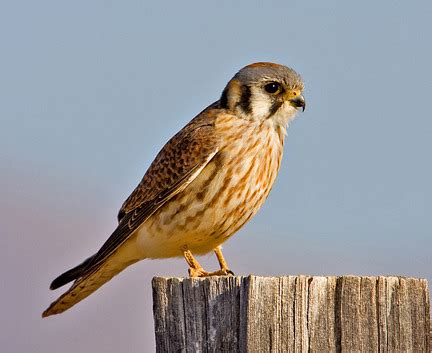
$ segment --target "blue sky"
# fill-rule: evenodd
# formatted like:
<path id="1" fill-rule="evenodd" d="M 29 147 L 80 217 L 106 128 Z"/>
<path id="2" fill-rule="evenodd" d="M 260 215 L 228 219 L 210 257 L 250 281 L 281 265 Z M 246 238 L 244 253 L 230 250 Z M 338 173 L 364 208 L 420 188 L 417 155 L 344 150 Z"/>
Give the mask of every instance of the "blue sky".
<path id="1" fill-rule="evenodd" d="M 432 215 L 432 121 L 429 107 L 432 84 L 432 53 L 430 45 L 432 4 L 427 1 L 386 3 L 382 2 L 256 1 L 181 2 L 109 1 L 11 1 L 0 4 L 0 118 L 1 226 L 2 310 L 4 317 L 0 344 L 7 352 L 152 351 L 154 346 L 150 279 L 156 275 L 185 276 L 187 267 L 183 260 L 145 261 L 132 267 L 64 315 L 42 320 L 39 313 L 59 294 L 48 291 L 49 282 L 57 275 L 95 252 L 115 227 L 118 208 L 140 180 L 147 167 L 164 143 L 199 111 L 218 98 L 227 81 L 240 68 L 255 61 L 273 61 L 291 66 L 304 77 L 307 109 L 289 128 L 281 171 L 269 199 L 257 216 L 225 245 L 225 255 L 236 274 L 305 274 L 328 275 L 336 274 L 401 275 L 431 278 Z M 202 258 L 208 268 L 217 266 L 213 257 Z"/>

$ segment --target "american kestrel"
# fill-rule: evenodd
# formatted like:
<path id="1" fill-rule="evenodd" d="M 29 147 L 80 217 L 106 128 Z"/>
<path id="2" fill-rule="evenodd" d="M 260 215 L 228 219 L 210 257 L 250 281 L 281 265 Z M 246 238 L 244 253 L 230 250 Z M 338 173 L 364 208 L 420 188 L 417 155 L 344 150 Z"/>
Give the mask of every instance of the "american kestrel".
<path id="1" fill-rule="evenodd" d="M 131 264 L 144 259 L 156 259 L 183 256 L 188 263 L 190 277 L 196 277 L 232 274 L 222 254 L 221 245 L 256 214 L 269 194 L 280 166 L 287 126 L 299 110 L 305 108 L 305 101 L 302 95 L 304 86 L 301 78 L 293 69 L 275 63 L 261 62 L 249 65 L 240 70 L 227 84 L 219 100 L 207 107 L 166 143 L 150 166 L 140 183 L 123 204 L 118 215 L 118 226 L 97 253 L 55 279 L 49 288 L 56 289 L 74 280 L 74 284 L 42 313 L 44 317 L 63 312 L 88 296 Z M 220 271 L 206 272 L 194 257 L 214 250 L 220 265 Z"/>

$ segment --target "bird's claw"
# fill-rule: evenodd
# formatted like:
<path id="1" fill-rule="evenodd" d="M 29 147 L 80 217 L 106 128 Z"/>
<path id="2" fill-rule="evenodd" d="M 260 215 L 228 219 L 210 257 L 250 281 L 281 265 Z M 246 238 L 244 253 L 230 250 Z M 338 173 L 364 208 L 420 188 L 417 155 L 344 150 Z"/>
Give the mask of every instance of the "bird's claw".
<path id="1" fill-rule="evenodd" d="M 194 268 L 190 267 L 188 271 L 190 277 L 192 278 L 196 278 L 209 276 L 209 272 L 206 271 L 202 268 Z"/>
<path id="2" fill-rule="evenodd" d="M 208 272 L 206 271 L 202 268 L 189 268 L 188 273 L 189 271 L 189 276 L 192 278 L 206 277 L 217 276 L 235 276 L 233 272 L 234 271 L 232 271 L 228 269 L 223 269 L 213 272 Z"/>

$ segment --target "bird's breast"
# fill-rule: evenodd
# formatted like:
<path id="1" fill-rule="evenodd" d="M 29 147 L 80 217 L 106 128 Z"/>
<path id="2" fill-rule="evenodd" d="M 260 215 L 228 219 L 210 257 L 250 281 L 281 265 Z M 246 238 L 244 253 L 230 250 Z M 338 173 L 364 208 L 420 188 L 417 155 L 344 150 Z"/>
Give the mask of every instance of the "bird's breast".
<path id="1" fill-rule="evenodd" d="M 191 184 L 181 193 L 177 195 L 158 210 L 141 228 L 141 243 L 143 251 L 152 252 L 145 257 L 165 257 L 180 256 L 183 248 L 187 248 L 196 253 L 207 253 L 222 243 L 254 216 L 268 196 L 277 174 L 281 160 L 283 144 L 279 133 L 270 126 L 251 125 L 246 128 L 230 128 L 225 135 L 219 151 Z"/>

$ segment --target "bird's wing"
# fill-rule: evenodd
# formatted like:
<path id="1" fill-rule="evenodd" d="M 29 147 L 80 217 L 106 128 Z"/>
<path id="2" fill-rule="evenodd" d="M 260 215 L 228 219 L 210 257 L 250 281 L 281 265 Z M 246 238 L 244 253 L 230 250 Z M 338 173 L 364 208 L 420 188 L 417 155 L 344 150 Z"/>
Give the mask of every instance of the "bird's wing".
<path id="1" fill-rule="evenodd" d="M 218 140 L 214 133 L 214 125 L 210 115 L 205 112 L 190 123 L 169 141 L 158 154 L 139 184 L 124 203 L 119 213 L 119 224 L 117 228 L 92 259 L 83 274 L 90 273 L 122 244 L 126 241 L 131 234 L 157 210 L 170 199 L 182 191 L 192 182 L 218 151 Z"/>
<path id="2" fill-rule="evenodd" d="M 47 316 L 63 312 L 93 292 L 125 267 L 121 264 L 116 265 L 116 270 L 103 271 L 109 264 L 107 260 L 114 255 L 140 225 L 144 222 L 158 209 L 165 203 L 177 194 L 181 192 L 192 182 L 215 155 L 218 151 L 218 140 L 214 132 L 214 125 L 211 112 L 205 111 L 187 125 L 167 143 L 159 153 L 151 165 L 140 183 L 123 205 L 119 214 L 120 221 L 118 226 L 109 238 L 91 259 L 71 288 L 54 302 L 50 306 L 42 315 Z M 103 275 L 100 271 L 108 273 Z"/>

